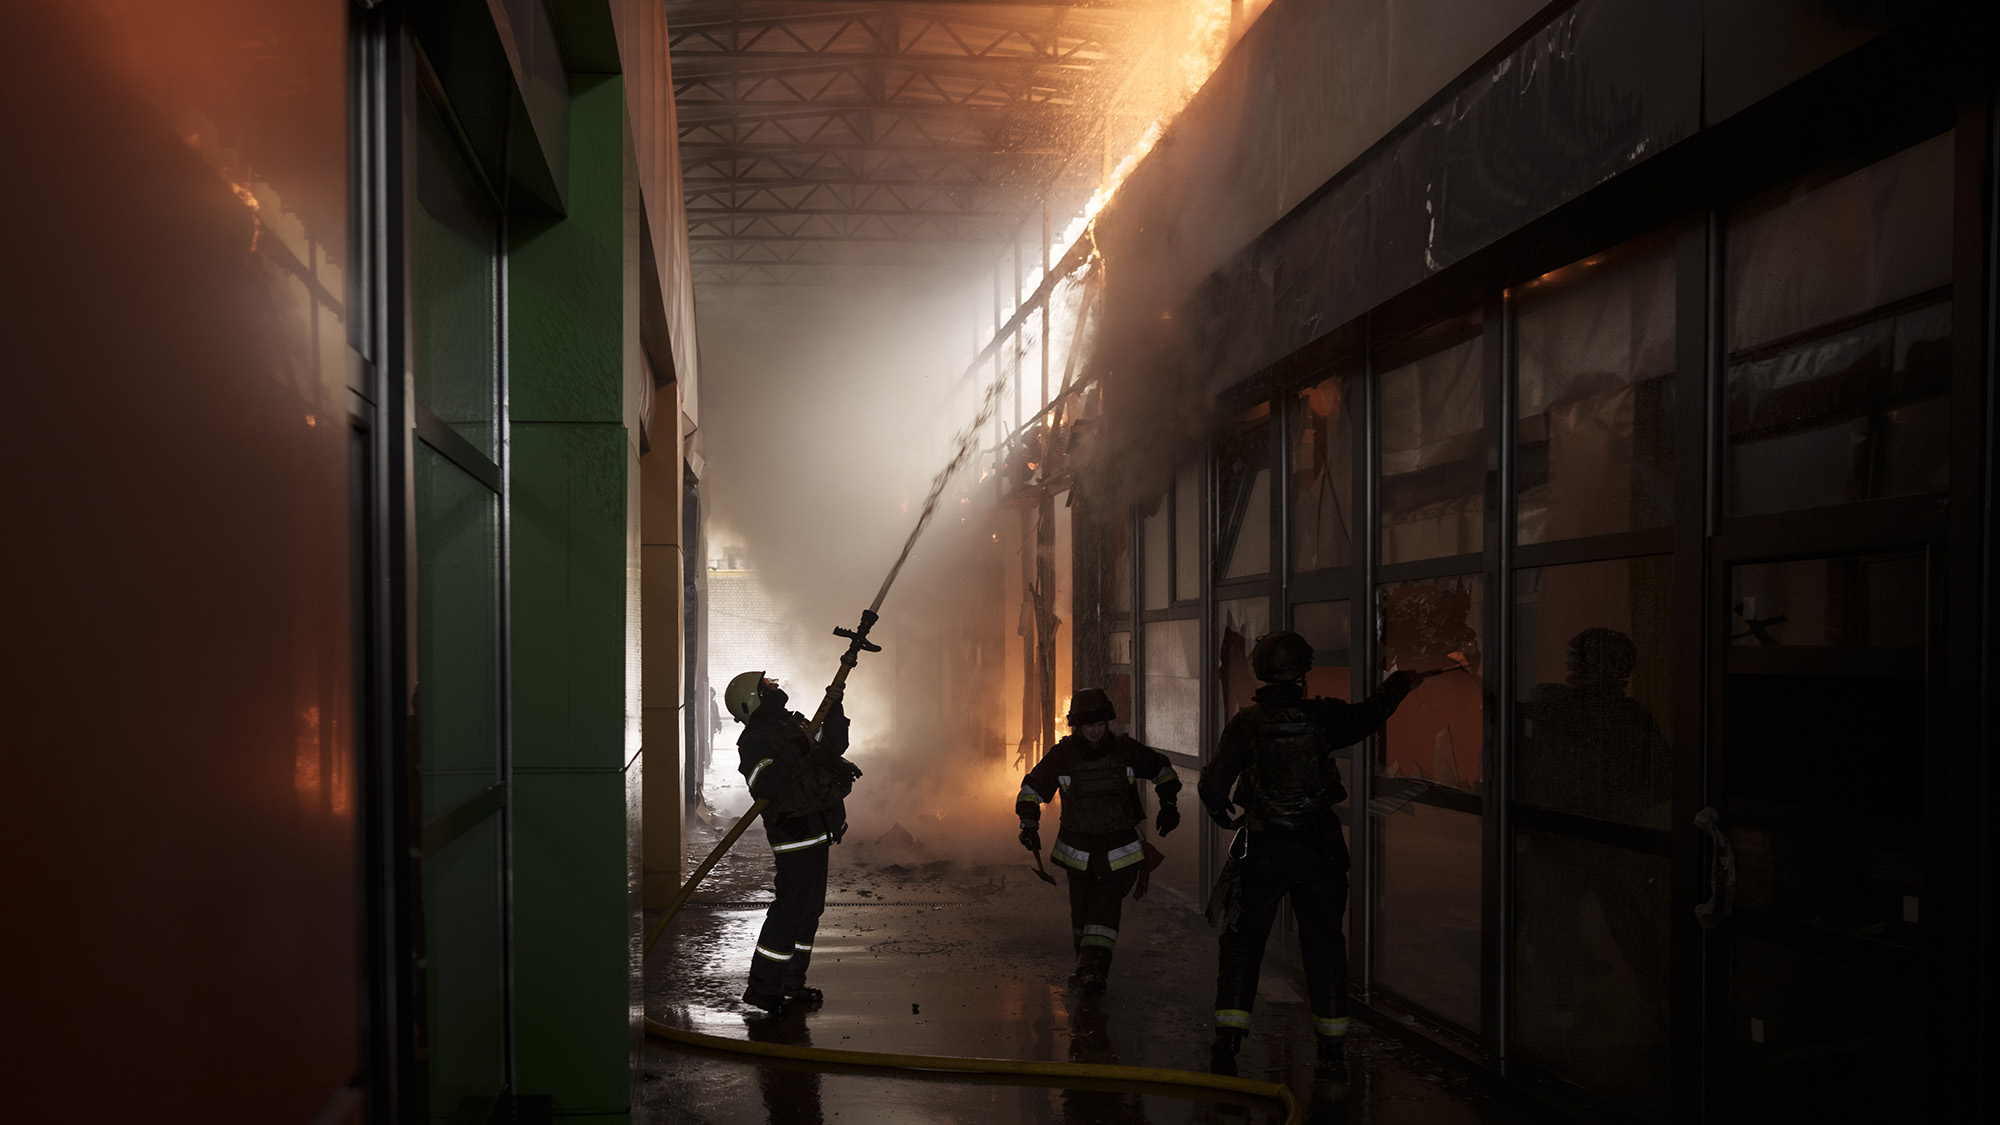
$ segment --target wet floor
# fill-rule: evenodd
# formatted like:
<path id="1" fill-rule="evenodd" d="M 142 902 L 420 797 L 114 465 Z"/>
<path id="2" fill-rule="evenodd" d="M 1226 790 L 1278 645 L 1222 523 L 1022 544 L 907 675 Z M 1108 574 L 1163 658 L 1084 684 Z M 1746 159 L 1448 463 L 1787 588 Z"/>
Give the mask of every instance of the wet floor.
<path id="1" fill-rule="evenodd" d="M 833 851 L 829 905 L 817 939 L 810 983 L 826 991 L 824 1007 L 770 1018 L 739 1003 L 751 949 L 769 897 L 769 852 L 755 828 L 715 872 L 648 958 L 646 976 L 647 1014 L 668 1025 L 733 1038 L 868 1051 L 1092 1062 L 1199 1070 L 1207 1064 L 1216 932 L 1182 900 L 1159 887 L 1127 906 L 1108 991 L 1086 1005 L 1068 985 L 1072 963 L 1065 892 L 1037 881 L 1024 851 L 1016 863 L 963 861 L 900 832 L 849 839 Z M 1067 1090 L 967 1080 L 821 1072 L 805 1065 L 749 1061 L 647 1040 L 639 1122 L 728 1125 L 931 1122 L 1170 1123 L 1280 1120 L 1265 1109 L 1107 1090 Z M 1288 1084 L 1317 1123 L 1473 1123 L 1541 1121 L 1552 1116 L 1481 1077 L 1444 1064 L 1358 1021 L 1350 1038 L 1348 1082 L 1314 1084 L 1311 1016 L 1291 971 L 1271 963 L 1239 1065 L 1241 1076 Z M 732 817 L 690 834 L 690 863 L 706 853 Z M 732 809 L 741 796 L 723 793 L 717 802 Z"/>

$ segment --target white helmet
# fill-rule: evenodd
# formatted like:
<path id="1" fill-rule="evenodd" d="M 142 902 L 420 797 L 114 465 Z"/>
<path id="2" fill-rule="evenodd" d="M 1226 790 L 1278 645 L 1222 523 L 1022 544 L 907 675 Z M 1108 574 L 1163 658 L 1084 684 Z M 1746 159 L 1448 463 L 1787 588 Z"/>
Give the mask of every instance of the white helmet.
<path id="1" fill-rule="evenodd" d="M 761 702 L 761 691 L 765 678 L 765 671 L 745 671 L 730 680 L 724 694 L 725 709 L 740 723 L 745 723 Z"/>

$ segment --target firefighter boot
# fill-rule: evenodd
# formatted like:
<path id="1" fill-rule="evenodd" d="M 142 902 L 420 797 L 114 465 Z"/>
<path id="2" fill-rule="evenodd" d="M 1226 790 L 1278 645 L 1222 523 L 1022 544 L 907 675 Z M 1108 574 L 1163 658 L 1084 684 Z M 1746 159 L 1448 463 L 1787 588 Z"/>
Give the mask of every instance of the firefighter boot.
<path id="1" fill-rule="evenodd" d="M 1321 1079 L 1335 1079 L 1344 1078 L 1347 1072 L 1344 1048 L 1345 1036 L 1317 1036 L 1317 1057 L 1315 1069 L 1316 1076 Z"/>
<path id="2" fill-rule="evenodd" d="M 1113 950 L 1099 945 L 1084 945 L 1079 949 L 1076 976 L 1081 991 L 1087 995 L 1101 994 L 1106 988 Z"/>
<path id="3" fill-rule="evenodd" d="M 1215 1038 L 1211 1045 L 1209 1071 L 1214 1074 L 1234 1077 L 1238 1074 L 1236 1059 L 1245 1034 L 1241 1029 L 1222 1028 L 1217 1030 Z"/>

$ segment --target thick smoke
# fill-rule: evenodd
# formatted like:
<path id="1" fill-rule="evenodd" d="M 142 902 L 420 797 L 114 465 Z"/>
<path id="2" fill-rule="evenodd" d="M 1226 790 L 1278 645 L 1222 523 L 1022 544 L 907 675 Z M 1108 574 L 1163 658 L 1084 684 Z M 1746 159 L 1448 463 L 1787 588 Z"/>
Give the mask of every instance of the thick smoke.
<path id="1" fill-rule="evenodd" d="M 876 596 L 914 528 L 937 474 L 953 455 L 956 434 L 977 407 L 991 373 L 967 385 L 961 378 L 976 346 L 971 299 L 955 293 L 926 299 L 865 293 L 795 302 L 710 300 L 700 308 L 704 372 L 704 490 L 710 557 L 737 555 L 767 600 L 748 623 L 765 647 L 759 664 L 783 682 L 796 710 L 811 714 L 846 645 L 830 631 L 854 625 Z M 976 455 L 946 484 L 933 525 L 917 540 L 870 636 L 886 651 L 864 655 L 849 680 L 847 709 L 854 722 L 852 754 L 867 772 L 849 806 L 856 838 L 871 841 L 901 822 L 913 834 L 960 857 L 988 852 L 981 841 L 995 829 L 1004 842 L 1013 785 L 991 751 L 998 740 L 986 652 L 1000 633 L 990 490 L 977 488 L 983 470 Z M 736 724 L 725 721 L 715 758 L 717 772 L 733 769 Z M 711 661 L 710 676 L 718 689 L 740 670 Z M 711 645 L 723 624 L 711 606 Z"/>

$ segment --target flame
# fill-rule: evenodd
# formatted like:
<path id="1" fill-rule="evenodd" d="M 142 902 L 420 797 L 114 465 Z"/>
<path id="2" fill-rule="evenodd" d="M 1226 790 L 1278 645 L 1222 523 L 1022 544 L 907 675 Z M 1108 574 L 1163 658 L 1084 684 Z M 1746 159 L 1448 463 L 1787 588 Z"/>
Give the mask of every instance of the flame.
<path id="1" fill-rule="evenodd" d="M 1157 35 L 1152 43 L 1134 53 L 1131 75 L 1106 106 L 1106 171 L 1081 213 L 1068 223 L 1053 247 L 1058 253 L 1088 234 L 1097 217 L 1144 158 L 1156 147 L 1173 121 L 1208 81 L 1228 49 L 1269 5 L 1271 0 L 1243 0 L 1239 12 L 1230 0 L 1188 0 L 1167 6 L 1158 19 L 1145 21 L 1145 26 Z M 1130 137 L 1121 145 L 1113 136 L 1123 130 Z"/>

